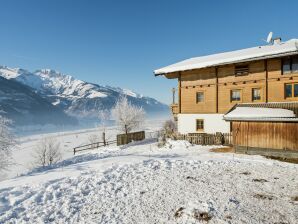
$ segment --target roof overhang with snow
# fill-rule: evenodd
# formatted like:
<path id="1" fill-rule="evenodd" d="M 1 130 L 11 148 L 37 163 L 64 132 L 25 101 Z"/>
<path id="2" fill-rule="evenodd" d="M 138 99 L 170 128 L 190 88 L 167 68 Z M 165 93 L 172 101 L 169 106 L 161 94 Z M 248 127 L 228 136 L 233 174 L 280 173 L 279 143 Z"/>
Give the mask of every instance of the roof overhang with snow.
<path id="1" fill-rule="evenodd" d="M 270 108 L 248 107 L 237 107 L 237 106 L 232 110 L 224 115 L 224 120 L 229 121 L 271 121 L 298 122 L 298 118 L 292 110 L 277 108 Z"/>
<path id="2" fill-rule="evenodd" d="M 196 69 L 226 65 L 251 61 L 267 59 L 298 54 L 298 39 L 291 39 L 291 40 L 284 42 L 268 45 L 255 47 L 239 50 L 216 54 L 199 57 L 191 58 L 168 66 L 158 69 L 154 71 L 155 76 L 184 71 Z"/>

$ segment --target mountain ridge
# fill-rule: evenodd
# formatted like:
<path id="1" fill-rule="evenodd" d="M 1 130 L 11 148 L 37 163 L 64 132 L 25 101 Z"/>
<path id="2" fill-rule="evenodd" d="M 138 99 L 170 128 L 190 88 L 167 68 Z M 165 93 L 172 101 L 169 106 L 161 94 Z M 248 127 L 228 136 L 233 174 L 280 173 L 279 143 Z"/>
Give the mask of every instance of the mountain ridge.
<path id="1" fill-rule="evenodd" d="M 76 125 L 78 120 L 64 113 L 60 108 L 56 107 L 46 100 L 34 92 L 31 88 L 20 83 L 14 80 L 7 79 L 0 76 L 0 115 L 4 116 L 13 121 L 13 126 L 36 125 L 44 125 L 48 124 L 61 125 Z"/>
<path id="2" fill-rule="evenodd" d="M 10 68 L 6 66 L 0 66 L 0 76 L 5 77 L 3 78 L 14 80 L 32 88 L 36 93 L 64 111 L 65 113 L 78 118 L 88 118 L 97 117 L 100 110 L 110 110 L 115 104 L 118 98 L 122 95 L 126 96 L 132 104 L 143 107 L 145 111 L 149 114 L 167 113 L 168 115 L 169 110 L 168 106 L 150 97 L 143 96 L 128 89 L 124 89 L 119 87 L 113 87 L 106 85 L 105 86 L 77 79 L 70 75 L 67 75 L 52 69 L 39 69 L 33 72 L 20 68 Z"/>

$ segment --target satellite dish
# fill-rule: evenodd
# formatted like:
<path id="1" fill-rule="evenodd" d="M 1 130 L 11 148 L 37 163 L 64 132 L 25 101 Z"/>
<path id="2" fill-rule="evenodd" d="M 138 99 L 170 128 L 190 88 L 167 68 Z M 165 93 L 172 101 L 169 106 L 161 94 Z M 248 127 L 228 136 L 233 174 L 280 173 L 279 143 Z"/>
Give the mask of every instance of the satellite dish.
<path id="1" fill-rule="evenodd" d="M 267 38 L 266 42 L 269 43 L 271 43 L 272 42 L 273 32 L 270 32 L 267 37 Z"/>

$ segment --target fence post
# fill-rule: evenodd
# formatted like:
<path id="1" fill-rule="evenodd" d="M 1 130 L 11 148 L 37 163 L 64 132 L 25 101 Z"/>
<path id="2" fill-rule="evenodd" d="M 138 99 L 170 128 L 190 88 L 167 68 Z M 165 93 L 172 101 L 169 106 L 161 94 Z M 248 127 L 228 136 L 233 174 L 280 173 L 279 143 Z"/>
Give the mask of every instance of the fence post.
<path id="1" fill-rule="evenodd" d="M 102 137 L 103 141 L 105 147 L 106 145 L 105 132 L 102 133 Z"/>

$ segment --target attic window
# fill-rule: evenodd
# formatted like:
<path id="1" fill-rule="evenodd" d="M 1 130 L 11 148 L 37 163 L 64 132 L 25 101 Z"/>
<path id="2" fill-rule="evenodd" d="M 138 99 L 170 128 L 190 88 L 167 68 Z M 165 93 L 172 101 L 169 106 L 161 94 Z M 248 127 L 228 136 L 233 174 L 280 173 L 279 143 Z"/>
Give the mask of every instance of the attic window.
<path id="1" fill-rule="evenodd" d="M 237 65 L 239 66 L 235 66 L 235 76 L 239 76 L 248 75 L 249 73 L 249 66 L 247 65 Z"/>
<path id="2" fill-rule="evenodd" d="M 298 72 L 298 56 L 293 56 L 295 57 L 287 57 L 282 59 L 282 74 L 287 74 L 294 73 Z"/>

